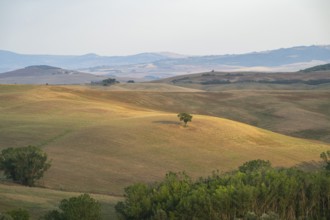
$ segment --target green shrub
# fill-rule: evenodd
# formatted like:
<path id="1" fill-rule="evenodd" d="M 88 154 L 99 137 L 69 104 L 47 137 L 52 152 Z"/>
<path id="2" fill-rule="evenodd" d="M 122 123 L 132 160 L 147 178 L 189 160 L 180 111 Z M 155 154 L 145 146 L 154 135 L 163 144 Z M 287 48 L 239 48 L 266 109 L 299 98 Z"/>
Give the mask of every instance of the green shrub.
<path id="1" fill-rule="evenodd" d="M 29 220 L 30 216 L 28 211 L 23 209 L 16 209 L 12 210 L 6 213 L 11 216 L 13 220 Z"/>
<path id="2" fill-rule="evenodd" d="M 43 177 L 44 172 L 50 168 L 50 164 L 47 160 L 47 156 L 41 149 L 34 146 L 27 146 L 29 147 L 12 148 L 8 148 L 1 151 L 0 158 L 0 170 L 3 170 L 6 177 L 16 182 L 29 186 L 33 186 L 37 180 Z"/>
<path id="3" fill-rule="evenodd" d="M 99 202 L 98 202 L 92 198 L 87 194 L 83 194 L 77 197 L 72 197 L 68 199 L 65 199 L 60 202 L 59 209 L 61 210 L 53 210 L 47 213 L 43 218 L 45 220 L 100 220 L 101 218 L 101 208 Z"/>

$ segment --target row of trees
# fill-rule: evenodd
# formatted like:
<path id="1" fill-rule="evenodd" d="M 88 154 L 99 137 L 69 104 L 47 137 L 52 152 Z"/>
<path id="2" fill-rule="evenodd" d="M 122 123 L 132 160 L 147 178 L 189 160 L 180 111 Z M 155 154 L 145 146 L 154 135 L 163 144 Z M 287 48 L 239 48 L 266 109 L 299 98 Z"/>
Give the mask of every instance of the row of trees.
<path id="1" fill-rule="evenodd" d="M 256 160 L 245 163 L 238 170 L 230 173 L 222 174 L 214 172 L 211 176 L 194 181 L 184 173 L 168 173 L 163 181 L 149 185 L 140 183 L 131 186 L 125 189 L 125 201 L 119 202 L 116 206 L 116 210 L 125 219 L 234 219 L 330 219 L 330 173 L 325 171 L 319 172 L 304 172 L 293 168 L 285 169 L 276 169 L 271 167 L 269 161 Z"/>
<path id="2" fill-rule="evenodd" d="M 99 85 L 108 86 L 113 85 L 119 83 L 119 81 L 118 81 L 114 78 L 109 78 L 99 81 L 92 81 L 91 84 L 94 85 Z"/>

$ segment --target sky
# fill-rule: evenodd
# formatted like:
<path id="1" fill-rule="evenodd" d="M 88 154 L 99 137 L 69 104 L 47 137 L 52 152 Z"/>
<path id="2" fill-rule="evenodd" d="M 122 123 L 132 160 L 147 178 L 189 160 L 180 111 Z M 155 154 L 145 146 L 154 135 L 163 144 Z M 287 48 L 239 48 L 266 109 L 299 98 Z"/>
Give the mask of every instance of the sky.
<path id="1" fill-rule="evenodd" d="M 127 55 L 148 52 L 171 52 L 188 55 L 236 54 L 305 45 L 330 45 L 330 0 L 324 0 L 0 0 L 0 50 L 7 50 L 19 53 L 29 54 L 80 55 L 90 53 L 95 53 L 101 55 Z"/>

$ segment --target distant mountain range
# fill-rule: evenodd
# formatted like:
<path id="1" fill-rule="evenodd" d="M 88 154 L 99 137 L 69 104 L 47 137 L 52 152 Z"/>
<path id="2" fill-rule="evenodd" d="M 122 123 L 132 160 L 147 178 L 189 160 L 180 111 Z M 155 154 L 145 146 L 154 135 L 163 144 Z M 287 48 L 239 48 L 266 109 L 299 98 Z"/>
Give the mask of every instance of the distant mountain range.
<path id="1" fill-rule="evenodd" d="M 33 65 L 44 65 L 55 66 L 67 69 L 73 69 L 94 74 L 105 75 L 116 77 L 128 77 L 150 79 L 155 79 L 190 73 L 204 72 L 212 70 L 221 71 L 296 71 L 317 65 L 330 62 L 330 46 L 302 46 L 300 47 L 285 48 L 274 50 L 242 54 L 199 56 L 188 56 L 171 53 L 144 53 L 127 56 L 99 56 L 95 54 L 88 54 L 80 56 L 42 55 L 31 55 L 12 53 L 14 52 L 0 50 L 0 72 L 5 72 Z"/>
<path id="2" fill-rule="evenodd" d="M 148 63 L 160 60 L 177 57 L 168 53 L 143 53 L 134 55 L 126 56 L 101 56 L 94 54 L 88 54 L 79 56 L 69 55 L 34 55 L 20 54 L 8 51 L 0 50 L 0 72 L 14 70 L 28 66 L 37 65 L 42 65 L 57 66 L 62 68 L 71 69 L 80 69 L 103 65 L 115 66 L 122 65 L 136 64 L 143 63 Z"/>

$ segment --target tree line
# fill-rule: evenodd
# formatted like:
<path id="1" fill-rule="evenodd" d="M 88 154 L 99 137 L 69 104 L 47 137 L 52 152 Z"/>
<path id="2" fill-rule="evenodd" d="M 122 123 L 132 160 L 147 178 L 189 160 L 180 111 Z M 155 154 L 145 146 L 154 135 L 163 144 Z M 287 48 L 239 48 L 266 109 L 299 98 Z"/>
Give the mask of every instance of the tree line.
<path id="1" fill-rule="evenodd" d="M 330 219 L 330 173 L 326 171 L 314 172 L 306 172 L 293 168 L 283 168 L 277 169 L 272 167 L 269 161 L 257 160 L 253 160 L 245 163 L 235 171 L 228 173 L 223 173 L 215 172 L 208 177 L 199 179 L 194 181 L 185 173 L 168 173 L 162 182 L 151 184 L 137 183 L 125 189 L 125 201 L 118 203 L 115 208 L 122 218 L 131 220 L 138 219 L 218 219 L 226 220 L 233 219 L 244 219 L 248 220 L 267 219 Z"/>

